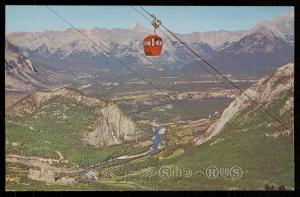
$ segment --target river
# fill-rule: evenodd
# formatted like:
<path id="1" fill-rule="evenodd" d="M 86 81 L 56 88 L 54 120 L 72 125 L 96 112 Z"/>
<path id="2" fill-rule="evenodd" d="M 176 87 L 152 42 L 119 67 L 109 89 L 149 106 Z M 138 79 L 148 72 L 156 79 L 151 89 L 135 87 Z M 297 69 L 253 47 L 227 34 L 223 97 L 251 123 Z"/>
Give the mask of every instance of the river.
<path id="1" fill-rule="evenodd" d="M 115 160 L 134 159 L 140 157 L 142 157 L 148 155 L 152 155 L 158 152 L 159 150 L 159 146 L 161 142 L 161 135 L 160 131 L 164 128 L 164 125 L 159 125 L 161 126 L 156 127 L 154 132 L 154 136 L 152 137 L 153 143 L 150 149 L 150 150 L 147 151 L 139 154 L 133 155 L 126 155 L 120 156 L 116 158 L 110 159 L 107 161 L 102 161 L 98 164 L 93 164 L 85 168 L 81 173 L 81 174 L 85 174 L 85 175 L 90 177 L 91 178 L 96 178 L 91 176 L 94 176 L 91 172 L 95 169 L 102 165 L 106 164 L 107 162 L 111 162 Z"/>
<path id="2" fill-rule="evenodd" d="M 156 128 L 154 132 L 154 135 L 152 139 L 153 139 L 152 151 L 148 153 L 150 154 L 154 154 L 160 149 L 158 148 L 161 142 L 161 136 L 160 131 L 163 127 L 163 125 L 161 125 L 157 127 Z"/>

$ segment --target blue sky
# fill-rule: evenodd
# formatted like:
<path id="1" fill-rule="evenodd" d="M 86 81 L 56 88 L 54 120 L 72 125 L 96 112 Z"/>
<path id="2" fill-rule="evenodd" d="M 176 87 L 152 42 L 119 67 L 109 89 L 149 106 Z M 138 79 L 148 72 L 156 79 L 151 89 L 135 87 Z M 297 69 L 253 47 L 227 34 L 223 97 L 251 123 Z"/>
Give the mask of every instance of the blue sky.
<path id="1" fill-rule="evenodd" d="M 214 6 L 144 6 L 147 10 L 156 14 L 169 29 L 178 33 L 189 33 L 197 31 L 234 30 L 241 30 L 250 28 L 260 21 L 267 19 L 271 19 L 275 16 L 286 12 L 292 7 L 283 6 L 263 7 L 265 6 L 249 7 L 244 7 L 234 6 L 235 7 Z M 104 27 L 109 29 L 118 27 L 123 28 L 128 28 L 136 21 L 147 28 L 151 28 L 150 23 L 129 6 L 50 6 L 77 27 L 84 28 Z M 20 31 L 28 31 L 32 32 L 43 31 L 46 29 L 53 30 L 64 30 L 70 27 L 44 6 L 6 6 L 6 33 Z"/>

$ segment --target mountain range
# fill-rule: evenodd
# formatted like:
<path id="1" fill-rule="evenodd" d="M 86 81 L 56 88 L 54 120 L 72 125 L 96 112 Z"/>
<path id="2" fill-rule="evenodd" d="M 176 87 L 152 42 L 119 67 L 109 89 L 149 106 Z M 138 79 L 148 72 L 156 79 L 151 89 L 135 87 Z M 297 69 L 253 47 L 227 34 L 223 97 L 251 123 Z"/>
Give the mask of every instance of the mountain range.
<path id="1" fill-rule="evenodd" d="M 153 150 L 147 129 L 138 126 L 151 123 L 146 107 L 152 109 L 154 114 L 154 122 L 158 119 L 164 123 L 164 114 L 176 117 L 177 110 L 171 111 L 173 106 L 155 98 L 161 95 L 144 89 L 140 90 L 136 83 L 141 86 L 145 85 L 130 78 L 132 86 L 116 85 L 124 79 L 116 75 L 116 62 L 109 57 L 73 28 L 62 31 L 47 30 L 43 32 L 14 32 L 6 35 L 5 52 L 5 83 L 6 93 L 28 90 L 39 90 L 24 97 L 6 109 L 5 117 L 6 169 L 6 180 L 14 188 L 23 187 L 52 189 L 62 178 L 69 177 L 74 181 L 72 187 L 83 191 L 82 187 L 96 183 L 96 190 L 103 190 L 102 185 L 114 183 L 118 185 L 130 183 L 156 189 L 187 189 L 248 190 L 259 189 L 268 184 L 294 189 L 294 24 L 294 11 L 290 11 L 268 21 L 262 21 L 249 30 L 237 31 L 194 32 L 190 34 L 177 34 L 180 38 L 224 73 L 234 75 L 234 79 L 244 77 L 260 79 L 242 94 L 234 96 L 233 100 L 220 116 L 199 120 L 206 123 L 189 130 L 194 121 L 187 121 L 188 126 L 181 125 L 180 117 L 162 131 L 158 130 L 152 139 L 154 143 L 159 139 L 163 145 L 157 155 L 148 156 L 149 149 Z M 143 54 L 143 38 L 152 32 L 135 22 L 129 29 L 111 28 L 78 29 L 98 43 L 103 42 L 108 48 L 100 44 L 117 58 L 148 78 L 158 77 L 161 71 L 152 66 L 161 67 L 164 72 L 171 75 L 166 76 L 167 86 L 171 84 L 172 73 L 165 72 L 172 66 L 182 76 L 189 74 L 184 82 L 188 82 L 203 72 L 189 55 L 183 52 L 184 47 L 176 41 L 170 41 L 163 33 L 164 49 L 161 57 L 151 59 Z M 142 175 L 141 172 L 150 173 L 148 169 L 175 166 L 196 171 L 203 170 L 207 176 L 172 177 L 168 180 Z M 126 102 L 117 103 L 103 98 L 90 96 L 76 89 L 64 86 L 49 88 L 55 83 L 66 81 L 67 75 L 78 85 L 88 87 L 95 83 L 97 93 L 112 87 L 112 92 L 121 93 L 112 96 Z M 231 178 L 224 176 L 226 172 L 220 170 L 220 177 L 211 178 L 206 174 L 211 167 L 229 170 Z M 197 78 L 201 82 L 207 83 L 202 88 L 218 91 L 211 80 L 201 81 Z M 203 110 L 200 104 L 179 103 L 188 109 L 199 108 Z M 187 94 L 192 87 L 202 92 L 201 85 L 186 86 L 188 90 L 178 85 Z M 239 177 L 232 176 L 232 169 L 240 169 L 242 173 Z M 105 81 L 106 75 L 115 77 L 118 81 Z M 104 172 L 116 172 L 115 176 L 104 177 Z M 127 115 L 121 106 L 134 113 Z M 213 100 L 206 105 L 218 105 Z M 92 69 L 100 65 L 106 69 Z M 92 174 L 94 178 L 82 179 Z M 51 180 L 49 188 L 47 180 Z M 143 69 L 149 65 L 149 70 Z M 71 173 L 65 173 L 67 168 Z M 220 90 L 219 95 L 224 93 Z"/>
<path id="2" fill-rule="evenodd" d="M 251 76 L 255 75 L 262 76 L 289 62 L 293 62 L 294 36 L 294 10 L 289 11 L 270 20 L 262 21 L 250 29 L 242 31 L 228 31 L 224 30 L 207 32 L 195 32 L 188 34 L 176 34 L 180 38 L 211 63 L 224 72 L 239 75 Z M 70 28 L 64 31 L 58 31 L 46 30 L 43 32 L 15 32 L 5 35 L 8 41 L 21 48 L 28 58 L 42 60 L 54 64 L 57 62 L 75 62 L 87 66 L 103 65 L 109 68 L 117 62 L 111 60 L 107 55 L 96 46 L 84 37 L 74 28 Z M 159 64 L 163 67 L 166 65 L 175 65 L 175 68 L 184 70 L 184 72 L 195 72 L 197 66 L 191 57 L 184 52 L 184 47 L 177 41 L 168 39 L 165 35 L 160 32 L 159 35 L 163 38 L 164 44 L 163 52 L 160 58 L 150 58 L 144 55 L 142 39 L 153 32 L 135 22 L 129 29 L 116 28 L 112 29 L 108 29 L 96 27 L 92 29 L 78 29 L 84 34 L 99 44 L 103 42 L 107 47 L 100 45 L 123 62 L 131 65 L 148 64 Z"/>

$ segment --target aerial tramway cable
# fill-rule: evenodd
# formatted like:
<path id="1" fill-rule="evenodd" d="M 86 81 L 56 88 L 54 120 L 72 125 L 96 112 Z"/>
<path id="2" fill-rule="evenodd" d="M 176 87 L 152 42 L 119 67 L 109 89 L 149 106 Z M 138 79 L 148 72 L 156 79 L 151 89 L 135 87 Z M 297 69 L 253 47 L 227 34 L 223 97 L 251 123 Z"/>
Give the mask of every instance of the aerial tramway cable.
<path id="1" fill-rule="evenodd" d="M 187 48 L 202 61 L 207 64 L 214 70 L 224 79 L 230 83 L 243 94 L 256 104 L 257 104 L 259 108 L 256 108 L 255 111 L 256 111 L 259 109 L 263 110 L 266 113 L 272 118 L 279 123 L 283 128 L 288 129 L 283 123 L 267 111 L 258 103 L 241 90 L 236 84 L 226 77 L 216 69 L 203 58 L 195 52 L 182 41 L 173 33 L 162 24 L 160 25 L 169 33 L 178 40 L 181 44 Z M 220 135 L 222 137 L 234 147 L 245 153 L 253 159 L 255 160 L 262 165 L 266 165 L 261 160 L 257 160 L 256 157 L 246 150 L 240 146 L 238 146 L 228 138 L 221 133 L 217 134 Z M 202 63 L 196 59 L 195 58 L 195 62 L 196 62 L 211 75 L 216 78 L 216 76 L 207 70 L 204 65 L 200 64 Z M 132 6 L 132 8 L 138 12 L 140 14 L 146 19 L 149 21 L 150 21 L 146 16 L 137 9 L 136 8 Z M 141 6 L 140 7 L 151 17 L 154 16 Z M 172 41 L 172 40 L 165 32 L 161 30 L 168 38 Z M 192 57 L 191 55 L 181 48 L 186 54 Z"/>
<path id="2" fill-rule="evenodd" d="M 236 85 L 236 84 L 227 77 L 222 74 L 222 73 L 206 60 L 197 53 L 192 49 L 176 35 L 171 31 L 163 24 L 161 23 L 160 25 L 170 34 L 184 46 L 193 54 L 198 58 L 201 60 L 212 69 L 220 76 L 225 80 L 229 82 L 233 87 L 240 91 L 240 93 L 247 97 L 250 100 L 255 104 L 263 111 L 267 114 L 273 119 L 279 123 L 285 130 L 288 130 L 288 127 L 280 120 L 268 111 L 259 103 L 254 99 L 253 99 Z M 146 13 L 151 17 L 155 16 L 149 12 L 142 6 L 139 7 L 146 12 Z M 197 60 L 196 62 L 202 66 Z"/>
<path id="3" fill-rule="evenodd" d="M 84 33 L 81 31 L 57 12 L 55 10 L 48 6 L 46 6 L 48 9 L 77 31 L 83 36 L 94 44 L 106 54 L 116 61 L 117 62 L 122 66 L 123 66 L 131 72 L 146 82 L 155 89 L 157 90 L 165 96 L 172 102 L 179 106 L 186 112 L 193 116 L 194 118 L 198 119 L 198 117 L 192 112 L 187 109 L 181 104 L 172 98 L 172 96 L 167 93 L 163 92 L 158 88 L 150 81 L 145 78 L 135 71 L 125 64 L 121 62 L 118 58 L 114 57 L 108 49 L 110 49 L 102 43 L 100 41 L 100 44 L 90 38 Z M 238 146 L 227 137 L 225 136 L 221 133 L 218 134 L 222 137 L 234 147 L 239 149 L 239 150 L 243 152 L 255 160 L 256 160 L 256 157 L 251 154 L 251 153 L 244 149 L 239 146 Z M 264 163 L 259 160 L 257 160 L 261 165 L 265 165 Z M 106 49 L 103 48 L 105 47 Z"/>
<path id="4" fill-rule="evenodd" d="M 117 58 L 112 55 L 110 51 L 109 53 L 108 47 L 106 46 L 101 42 L 97 43 L 97 42 L 90 38 L 83 32 L 72 24 L 61 15 L 49 6 L 46 6 L 48 9 L 64 21 L 72 27 L 78 32 L 83 35 L 83 36 L 94 44 L 102 50 L 105 54 L 109 56 L 117 62 L 122 66 L 123 66 L 131 72 L 147 83 L 166 97 L 173 103 L 177 104 L 179 106 L 193 117 L 197 119 L 199 119 L 200 118 L 196 116 L 189 110 L 184 106 L 176 101 L 172 96 L 167 93 L 163 92 L 160 88 L 156 87 L 151 81 L 145 78 L 138 73 L 134 70 L 122 62 Z"/>
<path id="5" fill-rule="evenodd" d="M 218 77 L 218 75 L 214 75 L 209 69 L 198 60 L 196 59 L 190 54 L 185 50 L 184 50 L 181 48 L 180 48 L 185 54 L 192 58 L 193 58 L 194 62 L 198 63 L 203 69 L 218 81 L 224 81 L 223 79 Z M 151 23 L 151 20 L 147 17 L 141 12 L 133 6 L 130 6 L 141 15 L 147 20 Z M 159 29 L 170 41 L 174 42 L 172 38 L 166 33 L 163 30 Z M 228 82 L 225 82 L 224 85 L 226 88 L 231 89 L 225 84 Z"/>

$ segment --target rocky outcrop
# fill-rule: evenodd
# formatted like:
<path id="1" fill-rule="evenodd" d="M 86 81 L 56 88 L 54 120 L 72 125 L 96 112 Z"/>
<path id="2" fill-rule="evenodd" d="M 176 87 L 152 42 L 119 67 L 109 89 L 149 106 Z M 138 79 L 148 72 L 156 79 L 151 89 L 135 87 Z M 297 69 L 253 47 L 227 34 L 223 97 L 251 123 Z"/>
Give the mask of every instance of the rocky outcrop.
<path id="1" fill-rule="evenodd" d="M 11 43 L 6 40 L 5 45 L 5 90 L 7 93 L 14 92 L 26 92 L 26 94 L 55 85 L 57 87 L 58 84 L 63 82 L 67 77 L 63 74 L 60 73 L 56 70 L 52 70 L 44 63 L 42 67 L 40 63 L 34 62 L 32 60 L 26 53 L 23 49 Z"/>
<path id="2" fill-rule="evenodd" d="M 102 146 L 114 144 L 120 144 L 125 141 L 132 141 L 137 140 L 140 134 L 136 132 L 138 129 L 136 125 L 127 117 L 122 112 L 118 106 L 114 104 L 108 104 L 107 106 L 98 111 L 99 114 L 96 125 L 92 132 L 88 132 L 85 137 L 86 142 L 91 145 L 98 147 L 98 146 Z"/>
<path id="3" fill-rule="evenodd" d="M 265 107 L 269 106 L 271 104 L 283 93 L 294 88 L 294 64 L 290 63 L 280 67 L 277 71 L 270 75 L 261 79 L 258 82 L 244 92 L 251 98 L 251 99 Z M 231 120 L 242 112 L 246 110 L 250 107 L 254 105 L 252 101 L 246 96 L 242 94 L 233 101 L 223 112 L 220 118 L 213 124 L 208 128 L 205 134 L 195 139 L 196 144 L 201 144 L 207 141 L 220 132 L 221 132 L 225 125 Z M 287 111 L 293 109 L 293 101 L 294 99 L 292 95 L 280 111 L 283 113 Z"/>
<path id="4" fill-rule="evenodd" d="M 19 71 L 31 73 L 36 72 L 36 70 L 33 66 L 30 60 L 25 56 L 20 48 L 14 45 L 7 41 L 5 43 L 5 67 L 7 70 L 8 71 Z"/>
<path id="5" fill-rule="evenodd" d="M 58 96 L 64 99 L 68 99 L 68 102 L 73 102 L 82 105 L 86 106 L 91 107 L 96 115 L 95 122 L 94 124 L 90 126 L 92 129 L 86 132 L 83 136 L 83 141 L 89 145 L 96 147 L 119 144 L 126 142 L 134 141 L 142 136 L 142 132 L 130 118 L 125 115 L 117 105 L 112 102 L 96 98 L 90 97 L 84 94 L 77 90 L 69 88 L 59 88 L 53 89 L 46 91 L 40 91 L 26 97 L 8 109 L 7 114 L 9 116 L 22 116 L 26 113 L 31 113 L 41 106 L 46 102 Z"/>
<path id="6" fill-rule="evenodd" d="M 34 84 L 39 83 L 30 76 L 35 73 L 37 71 L 30 60 L 25 56 L 20 48 L 6 41 L 5 44 L 5 84 L 6 88 L 11 89 L 32 89 Z"/>

